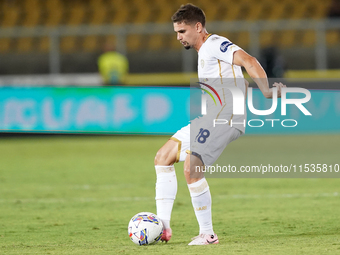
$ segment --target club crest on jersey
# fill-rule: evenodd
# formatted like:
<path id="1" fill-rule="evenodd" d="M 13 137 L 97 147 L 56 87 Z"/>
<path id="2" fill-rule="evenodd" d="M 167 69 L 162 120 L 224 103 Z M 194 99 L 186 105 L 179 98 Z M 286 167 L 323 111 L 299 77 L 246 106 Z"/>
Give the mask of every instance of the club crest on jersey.
<path id="1" fill-rule="evenodd" d="M 220 49 L 222 52 L 226 52 L 229 46 L 233 44 L 234 43 L 232 43 L 228 41 L 225 41 L 221 43 Z"/>

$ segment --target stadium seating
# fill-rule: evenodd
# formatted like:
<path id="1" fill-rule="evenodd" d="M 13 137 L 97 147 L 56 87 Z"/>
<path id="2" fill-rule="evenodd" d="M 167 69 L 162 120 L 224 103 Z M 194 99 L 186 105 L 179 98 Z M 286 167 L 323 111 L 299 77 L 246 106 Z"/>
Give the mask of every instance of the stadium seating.
<path id="1" fill-rule="evenodd" d="M 172 14 L 183 2 L 182 0 L 171 1 L 167 0 L 74 0 L 0 0 L 0 28 L 6 28 L 18 26 L 26 27 L 45 26 L 52 27 L 64 25 L 72 26 L 85 25 L 120 24 L 131 23 L 135 24 L 156 23 L 168 23 Z M 191 0 L 192 3 L 202 7 L 205 11 L 208 21 L 219 21 L 246 20 L 250 21 L 263 20 L 271 21 L 281 19 L 302 19 L 306 18 L 317 19 L 325 18 L 332 0 L 283 0 L 279 1 L 265 0 L 241 0 L 237 1 L 227 0 Z M 314 31 L 305 31 L 301 32 L 291 31 L 261 33 L 260 43 L 263 47 L 274 44 L 283 47 L 291 47 L 297 45 L 301 45 L 305 47 L 312 47 L 316 41 Z M 180 45 L 176 40 L 175 36 L 155 34 L 151 36 L 139 35 L 128 35 L 127 48 L 130 52 L 141 50 L 158 50 L 167 48 L 180 49 Z M 84 51 L 91 52 L 100 51 L 104 42 L 112 40 L 112 36 L 85 36 L 81 37 L 73 36 L 61 37 L 61 52 Z M 0 52 L 25 52 L 34 51 L 47 52 L 49 48 L 49 38 L 0 38 Z M 247 32 L 232 33 L 231 39 L 244 48 L 249 46 L 249 36 Z M 327 35 L 327 43 L 331 46 L 339 44 L 340 40 L 338 31 L 329 31 Z"/>

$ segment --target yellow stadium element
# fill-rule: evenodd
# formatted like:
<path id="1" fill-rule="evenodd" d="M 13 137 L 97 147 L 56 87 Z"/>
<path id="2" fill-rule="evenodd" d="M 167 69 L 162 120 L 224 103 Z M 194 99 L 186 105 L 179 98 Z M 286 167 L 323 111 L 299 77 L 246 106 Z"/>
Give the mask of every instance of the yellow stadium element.
<path id="1" fill-rule="evenodd" d="M 302 36 L 302 42 L 303 46 L 308 47 L 313 47 L 315 45 L 316 39 L 315 31 L 307 30 L 309 31 L 303 31 Z"/>
<path id="2" fill-rule="evenodd" d="M 267 13 L 267 19 L 270 20 L 275 20 L 286 19 L 287 17 L 288 16 L 286 11 L 287 5 L 284 1 L 278 1 L 274 5 L 272 1 L 271 4 L 267 3 L 267 5 L 269 9 Z"/>
<path id="3" fill-rule="evenodd" d="M 113 35 L 107 35 L 109 36 L 105 36 L 103 40 L 101 40 L 101 44 L 102 42 L 101 46 L 106 45 L 115 45 L 116 43 L 116 37 Z"/>
<path id="4" fill-rule="evenodd" d="M 38 25 L 41 17 L 41 9 L 40 11 L 41 5 L 39 4 L 41 4 L 39 0 L 24 0 L 24 4 L 25 18 L 23 21 L 23 26 L 32 27 Z"/>
<path id="5" fill-rule="evenodd" d="M 40 38 L 38 45 L 38 47 L 39 51 L 44 52 L 48 52 L 50 48 L 50 42 L 49 37 L 42 37 L 44 38 Z"/>
<path id="6" fill-rule="evenodd" d="M 57 0 L 47 0 L 49 1 L 44 1 L 44 3 L 46 6 L 46 19 L 44 25 L 47 26 L 56 26 L 60 24 L 61 23 L 64 12 L 64 8 L 61 1 Z"/>
<path id="7" fill-rule="evenodd" d="M 132 22 L 135 23 L 144 23 L 153 22 L 155 19 L 155 7 L 152 1 L 152 3 L 151 4 L 149 0 L 132 0 L 131 5 L 132 6 L 138 10 L 136 14 L 133 17 Z"/>
<path id="8" fill-rule="evenodd" d="M 221 5 L 220 6 L 222 13 L 221 17 L 219 17 L 213 20 L 223 20 L 227 21 L 240 20 L 246 19 L 246 14 L 243 10 L 242 12 L 242 6 L 239 4 L 235 4 L 231 5 L 230 3 L 226 2 L 220 2 Z"/>
<path id="9" fill-rule="evenodd" d="M 34 27 L 38 25 L 49 26 L 69 25 L 74 26 L 85 24 L 95 25 L 114 24 L 118 25 L 132 23 L 136 24 L 153 23 L 169 23 L 174 12 L 183 4 L 183 0 L 158 0 L 154 1 L 146 0 L 0 0 L 0 26 L 4 28 L 17 26 Z M 190 2 L 202 8 L 207 16 L 208 23 L 212 21 L 257 20 L 268 20 L 268 22 L 284 19 L 321 19 L 326 18 L 332 0 L 282 0 L 278 1 L 268 0 L 191 0 Z M 267 47 L 273 44 L 282 47 L 290 47 L 298 45 L 309 47 L 315 45 L 315 36 L 312 31 L 303 32 L 297 31 L 287 31 L 273 32 L 263 32 L 260 38 L 260 47 Z M 181 45 L 176 42 L 176 38 L 169 40 L 169 35 L 152 35 L 148 37 L 141 35 L 130 35 L 126 47 L 128 51 L 135 51 L 147 49 L 157 50 L 167 47 L 174 49 L 181 49 Z M 87 51 L 95 51 L 100 49 L 101 36 L 90 37 L 79 37 L 79 45 Z M 242 47 L 249 47 L 249 35 L 245 32 L 234 32 L 232 37 L 227 37 Z M 0 46 L 3 52 L 17 48 L 23 51 L 33 50 L 33 44 L 24 45 L 24 40 L 19 41 L 18 46 L 6 43 Z M 62 51 L 70 51 L 77 48 L 77 39 L 62 39 Z M 338 44 L 340 40 L 339 35 L 333 31 L 327 33 L 327 45 L 332 46 Z M 39 39 L 36 44 L 37 48 L 41 51 L 47 51 L 48 39 Z"/>
<path id="10" fill-rule="evenodd" d="M 96 36 L 86 36 L 83 40 L 82 44 L 85 51 L 90 51 L 88 52 L 94 51 L 98 48 L 97 45 L 98 47 L 97 41 L 98 43 L 98 37 Z"/>
<path id="11" fill-rule="evenodd" d="M 3 15 L 1 22 L 1 27 L 11 27 L 16 26 L 21 14 L 21 10 L 20 7 L 16 2 L 4 1 L 1 6 Z"/>
<path id="12" fill-rule="evenodd" d="M 130 52 L 136 51 L 142 48 L 144 49 L 146 48 L 146 44 L 144 40 L 143 41 L 143 36 L 144 38 L 147 36 L 139 35 L 128 35 L 127 38 L 127 43 L 126 43 L 128 51 L 132 51 Z"/>
<path id="13" fill-rule="evenodd" d="M 75 50 L 76 48 L 77 37 L 71 36 L 67 36 L 69 37 L 65 37 L 61 38 L 60 45 L 60 49 L 61 47 L 62 52 L 71 52 Z"/>
<path id="14" fill-rule="evenodd" d="M 90 8 L 90 17 L 89 24 L 94 25 L 99 25 L 104 24 L 107 18 L 108 14 L 108 9 L 106 4 L 101 0 L 91 0 L 89 10 Z"/>
<path id="15" fill-rule="evenodd" d="M 87 22 L 90 24 L 103 24 L 107 18 L 116 24 L 130 23 L 140 23 L 155 22 L 160 23 L 169 22 L 172 15 L 184 2 L 181 0 L 159 0 L 155 1 L 145 0 L 59 0 L 34 0 L 6 1 L 2 0 L 0 8 L 5 16 L 2 20 L 1 26 L 12 26 L 19 21 L 21 25 L 34 26 L 40 20 L 44 22 L 44 25 L 56 25 L 60 23 L 61 19 L 67 24 L 83 24 Z M 290 18 L 294 19 L 307 18 L 311 18 L 316 19 L 325 18 L 330 7 L 331 0 L 283 0 L 279 1 L 267 0 L 192 0 L 191 2 L 201 7 L 205 12 L 209 21 L 228 20 L 274 20 Z"/>
<path id="16" fill-rule="evenodd" d="M 197 73 L 157 73 L 155 74 L 130 74 L 126 76 L 126 84 L 129 85 L 189 85 L 190 83 L 190 79 L 193 78 L 197 78 Z"/>
<path id="17" fill-rule="evenodd" d="M 0 52 L 2 53 L 6 53 L 10 51 L 11 41 L 11 39 L 9 38 L 0 38 Z"/>
<path id="18" fill-rule="evenodd" d="M 105 84 L 110 85 L 115 85 L 124 84 L 125 82 L 125 78 L 128 72 L 129 66 L 127 58 L 123 55 L 117 52 L 107 52 L 103 54 L 98 58 L 98 65 L 99 71 L 103 79 Z"/>
<path id="19" fill-rule="evenodd" d="M 211 21 L 216 20 L 217 17 L 219 17 L 220 10 L 219 1 L 217 0 L 205 1 L 207 0 L 200 0 L 202 1 L 198 1 L 197 5 L 204 10 L 208 22 Z M 220 18 L 223 19 L 223 17 Z"/>
<path id="20" fill-rule="evenodd" d="M 338 30 L 334 30 L 336 31 L 331 31 L 327 32 L 326 36 L 326 40 L 328 45 L 333 46 L 340 43 L 340 31 Z"/>
<path id="21" fill-rule="evenodd" d="M 18 38 L 17 41 L 17 51 L 22 52 L 28 52 L 32 50 L 33 42 L 33 38 L 28 38 L 24 37 L 26 38 Z"/>
<path id="22" fill-rule="evenodd" d="M 301 80 L 307 81 L 311 80 L 312 81 L 322 80 L 337 79 L 337 80 L 340 79 L 340 69 L 335 69 L 337 70 L 328 70 L 320 71 L 314 70 L 294 71 L 286 71 L 285 74 L 285 78 Z"/>
<path id="23" fill-rule="evenodd" d="M 259 20 L 263 19 L 264 14 L 264 10 L 265 6 L 264 4 L 258 3 L 254 5 L 253 5 L 250 3 L 246 4 L 248 5 L 243 5 L 243 9 L 247 9 L 247 13 L 246 20 L 254 21 L 255 20 Z"/>
<path id="24" fill-rule="evenodd" d="M 292 30 L 287 30 L 289 31 L 281 31 L 280 34 L 280 38 L 279 42 L 280 46 L 285 47 L 290 47 L 294 45 L 295 44 L 295 40 L 297 32 Z"/>
<path id="25" fill-rule="evenodd" d="M 139 74 L 128 74 L 126 77 L 126 85 L 133 85 L 131 86 L 140 85 L 152 85 L 156 86 L 163 85 L 190 85 L 190 79 L 197 78 L 197 73 L 193 72 L 194 73 L 161 73 Z M 307 70 L 305 71 L 287 71 L 284 77 L 293 80 L 297 82 L 303 82 L 311 80 L 314 81 L 319 80 L 340 79 L 340 70 L 329 70 L 323 71 Z M 248 81 L 252 81 L 248 74 L 244 76 Z"/>
<path id="26" fill-rule="evenodd" d="M 317 0 L 313 0 L 314 4 L 314 13 L 313 18 L 317 19 L 321 19 L 326 17 L 330 7 L 331 3 L 332 0 L 327 0 L 321 1 Z"/>
<path id="27" fill-rule="evenodd" d="M 171 1 L 167 0 L 158 0 L 153 3 L 155 7 L 155 10 L 157 10 L 156 18 L 155 22 L 158 23 L 167 23 L 171 22 L 171 16 L 173 15 L 174 11 L 173 3 Z"/>
<path id="28" fill-rule="evenodd" d="M 237 39 L 236 42 L 237 40 L 237 45 L 242 48 L 247 48 L 249 45 L 249 33 L 247 32 L 239 32 L 238 35 Z"/>
<path id="29" fill-rule="evenodd" d="M 170 49 L 176 50 L 175 49 L 179 50 L 183 48 L 183 47 L 179 41 L 177 40 L 176 35 L 170 35 L 170 41 L 169 39 L 170 45 L 169 44 Z"/>
<path id="30" fill-rule="evenodd" d="M 70 9 L 66 10 L 69 12 L 68 19 L 66 23 L 68 25 L 78 25 L 82 24 L 85 19 L 86 7 L 84 3 L 82 2 L 76 1 L 72 0 L 74 1 L 69 1 L 70 6 L 67 7 Z"/>
<path id="31" fill-rule="evenodd" d="M 291 5 L 291 11 L 290 9 L 288 18 L 291 19 L 298 19 L 304 17 L 305 17 L 307 10 L 308 2 L 307 2 L 304 0 L 300 0 L 298 1 L 294 1 L 294 4 Z"/>
<path id="32" fill-rule="evenodd" d="M 261 47 L 266 47 L 273 46 L 275 42 L 275 33 L 272 31 L 263 31 L 262 33 L 261 31 L 260 40 L 260 44 L 263 46 Z"/>
<path id="33" fill-rule="evenodd" d="M 125 0 L 111 0 L 111 3 L 113 11 L 112 19 L 112 23 L 117 24 L 128 23 L 129 21 L 130 10 L 132 6 L 128 6 L 128 2 Z M 139 10 L 142 11 L 144 10 Z"/>
<path id="34" fill-rule="evenodd" d="M 158 50 L 164 48 L 165 44 L 165 37 L 166 36 L 157 34 L 155 35 L 149 36 L 149 41 L 148 45 L 150 50 Z"/>

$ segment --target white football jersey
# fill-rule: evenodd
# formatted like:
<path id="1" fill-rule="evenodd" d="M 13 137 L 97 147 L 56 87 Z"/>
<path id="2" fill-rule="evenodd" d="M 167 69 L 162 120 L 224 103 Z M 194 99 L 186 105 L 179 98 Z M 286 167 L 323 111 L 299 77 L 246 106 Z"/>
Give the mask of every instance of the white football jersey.
<path id="1" fill-rule="evenodd" d="M 241 49 L 241 48 L 235 45 L 226 38 L 221 36 L 215 35 L 210 35 L 203 44 L 199 50 L 198 55 L 198 77 L 203 79 L 208 78 L 243 78 L 241 67 L 232 64 L 233 60 L 233 56 L 234 52 Z"/>
<path id="2" fill-rule="evenodd" d="M 202 88 L 209 90 L 209 88 L 201 84 L 206 84 L 215 88 L 221 99 L 222 105 L 216 104 L 212 99 L 207 101 L 207 108 L 214 107 L 218 107 L 226 113 L 230 114 L 229 125 L 230 125 L 238 129 L 244 133 L 245 132 L 246 118 L 246 114 L 245 99 L 244 102 L 244 108 L 245 110 L 244 115 L 239 115 L 233 114 L 233 97 L 229 89 L 226 89 L 227 86 L 236 87 L 241 90 L 244 96 L 246 95 L 246 87 L 241 67 L 233 64 L 233 58 L 234 52 L 242 49 L 231 42 L 226 38 L 218 35 L 210 35 L 205 41 L 199 50 L 198 55 L 198 77 Z M 216 116 L 216 120 L 220 117 Z M 215 102 L 218 102 L 217 98 Z"/>

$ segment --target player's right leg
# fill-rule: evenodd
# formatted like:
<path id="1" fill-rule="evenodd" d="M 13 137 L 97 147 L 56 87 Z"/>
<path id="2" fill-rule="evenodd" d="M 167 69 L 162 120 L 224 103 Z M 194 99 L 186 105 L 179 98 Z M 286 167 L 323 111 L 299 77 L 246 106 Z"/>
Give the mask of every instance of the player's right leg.
<path id="1" fill-rule="evenodd" d="M 186 157 L 187 153 L 185 151 L 189 149 L 190 141 L 190 124 L 177 131 L 157 153 L 155 159 L 155 167 L 157 175 L 156 190 L 156 198 L 157 214 L 163 222 L 164 226 L 164 231 L 161 240 L 165 241 L 169 241 L 171 237 L 172 233 L 170 226 L 170 221 L 173 204 L 176 196 L 177 190 L 177 180 L 174 166 L 173 164 L 180 161 L 184 161 Z"/>
<path id="2" fill-rule="evenodd" d="M 162 220 L 164 227 L 163 233 L 161 237 L 161 241 L 169 241 L 172 235 L 172 231 L 170 227 L 170 222 L 172 209 L 174 201 L 177 191 L 177 180 L 174 166 L 173 164 L 177 161 L 178 149 L 178 141 L 173 140 L 169 139 L 160 149 L 157 153 L 154 162 L 157 176 L 156 187 L 156 201 L 157 213 L 158 217 Z"/>

